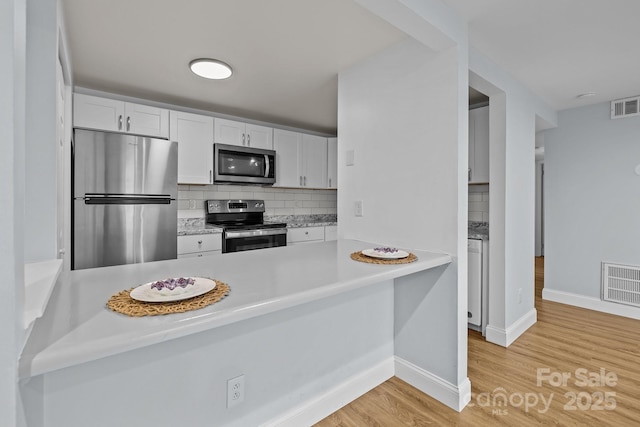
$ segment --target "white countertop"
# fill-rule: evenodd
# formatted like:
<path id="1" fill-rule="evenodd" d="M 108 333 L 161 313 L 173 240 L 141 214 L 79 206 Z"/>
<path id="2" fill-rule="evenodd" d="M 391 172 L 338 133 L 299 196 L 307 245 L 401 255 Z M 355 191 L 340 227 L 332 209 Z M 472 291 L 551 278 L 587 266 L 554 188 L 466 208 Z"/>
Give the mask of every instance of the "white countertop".
<path id="1" fill-rule="evenodd" d="M 453 259 L 447 254 L 412 251 L 419 259 L 411 264 L 387 265 L 368 264 L 350 260 L 350 253 L 378 245 L 358 241 L 340 240 L 306 245 L 292 246 L 211 256 L 75 271 L 62 274 L 43 317 L 38 320 L 21 358 L 19 369 L 21 378 L 33 376 L 225 325 L 413 273 L 450 263 Z M 130 317 L 110 311 L 105 305 L 111 295 L 147 282 L 168 278 L 187 276 L 212 277 L 230 285 L 231 290 L 229 295 L 221 301 L 202 309 L 185 313 L 137 318 Z"/>

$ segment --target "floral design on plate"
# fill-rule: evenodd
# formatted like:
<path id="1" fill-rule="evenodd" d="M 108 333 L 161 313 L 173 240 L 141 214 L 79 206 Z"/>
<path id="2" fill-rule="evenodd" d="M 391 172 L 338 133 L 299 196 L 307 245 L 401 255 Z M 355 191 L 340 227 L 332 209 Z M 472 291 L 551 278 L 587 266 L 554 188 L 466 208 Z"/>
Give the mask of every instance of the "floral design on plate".
<path id="1" fill-rule="evenodd" d="M 400 259 L 408 257 L 409 253 L 403 250 L 398 249 L 393 247 L 377 247 L 375 248 L 362 250 L 362 253 L 367 256 L 380 259 Z"/>

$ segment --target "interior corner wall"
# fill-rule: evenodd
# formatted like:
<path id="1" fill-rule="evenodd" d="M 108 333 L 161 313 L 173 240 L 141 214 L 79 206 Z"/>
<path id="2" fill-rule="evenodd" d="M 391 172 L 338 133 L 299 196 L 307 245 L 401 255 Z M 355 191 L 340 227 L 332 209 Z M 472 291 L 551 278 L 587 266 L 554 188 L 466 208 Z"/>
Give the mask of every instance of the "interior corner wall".
<path id="1" fill-rule="evenodd" d="M 27 161 L 25 165 L 25 192 L 28 196 L 24 212 L 25 223 L 30 225 L 24 229 L 25 255 L 25 262 L 35 262 L 57 258 L 56 227 L 57 222 L 56 211 L 57 202 L 56 141 L 56 68 L 58 52 L 58 31 L 57 12 L 58 6 L 56 0 L 41 0 L 37 2 L 27 2 L 26 67 L 26 115 L 27 119 L 25 149 Z"/>
<path id="2" fill-rule="evenodd" d="M 457 253 L 458 221 L 458 107 L 457 52 L 455 48 L 436 54 L 414 39 L 407 39 L 339 75 L 338 108 L 338 131 L 340 142 L 338 157 L 338 172 L 341 180 L 338 195 L 338 212 L 342 237 L 437 252 Z M 363 201 L 363 216 L 357 218 L 354 213 L 354 202 Z M 353 153 L 354 164 L 347 167 L 346 162 L 348 152 Z"/>
<path id="3" fill-rule="evenodd" d="M 0 132 L 3 138 L 0 148 L 0 268 L 4 278 L 0 283 L 0 343 L 0 422 L 8 426 L 24 426 L 25 421 L 21 413 L 18 390 L 17 361 L 25 339 L 25 334 L 22 325 L 22 313 L 24 290 L 23 236 L 24 218 L 24 171 L 25 113 L 24 108 L 25 76 L 25 48 L 26 16 L 25 1 L 9 0 L 0 2 L 0 85 Z"/>
<path id="4" fill-rule="evenodd" d="M 610 103 L 601 103 L 596 105 L 560 111 L 557 128 L 544 131 L 545 146 L 545 291 L 552 290 L 600 300 L 601 283 L 601 261 L 640 266 L 640 223 L 638 215 L 640 211 L 640 176 L 635 172 L 640 162 L 640 116 L 610 120 Z"/>
<path id="5" fill-rule="evenodd" d="M 467 176 L 459 170 L 459 132 L 466 131 L 466 127 L 459 128 L 459 51 L 454 47 L 436 54 L 414 39 L 407 39 L 340 74 L 338 98 L 338 132 L 340 143 L 338 158 L 340 185 L 338 193 L 338 213 L 342 237 L 388 245 L 450 253 L 455 259 L 458 252 L 459 180 Z M 457 338 L 460 312 L 456 310 L 458 298 L 458 263 L 454 262 L 445 268 L 396 281 L 395 304 L 395 354 L 456 386 L 466 379 L 466 346 L 462 350 Z M 406 332 L 418 327 L 434 340 L 403 340 Z M 354 216 L 354 202 L 363 200 L 363 217 Z M 354 165 L 346 166 L 348 152 L 353 152 Z M 434 304 L 444 310 L 433 311 Z M 437 355 L 432 350 L 438 348 Z"/>

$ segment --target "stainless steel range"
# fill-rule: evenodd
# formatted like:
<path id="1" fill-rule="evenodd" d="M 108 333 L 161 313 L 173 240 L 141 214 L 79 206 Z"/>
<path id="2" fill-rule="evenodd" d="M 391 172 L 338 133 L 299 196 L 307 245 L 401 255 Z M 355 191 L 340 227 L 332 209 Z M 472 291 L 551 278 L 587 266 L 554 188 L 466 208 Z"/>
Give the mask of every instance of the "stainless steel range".
<path id="1" fill-rule="evenodd" d="M 264 223 L 265 204 L 263 200 L 255 200 L 225 199 L 223 200 L 209 200 L 205 201 L 207 223 L 223 228 L 222 241 L 222 253 L 236 252 L 257 249 L 286 246 L 287 240 L 287 232 L 286 223 Z"/>

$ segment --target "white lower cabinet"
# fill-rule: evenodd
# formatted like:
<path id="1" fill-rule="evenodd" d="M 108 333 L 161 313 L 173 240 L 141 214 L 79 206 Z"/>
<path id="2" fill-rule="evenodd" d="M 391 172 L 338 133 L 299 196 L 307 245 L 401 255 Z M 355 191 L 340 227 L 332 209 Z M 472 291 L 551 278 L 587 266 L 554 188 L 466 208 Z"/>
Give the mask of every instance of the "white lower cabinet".
<path id="1" fill-rule="evenodd" d="M 323 226 L 318 227 L 310 227 L 292 228 L 288 230 L 287 237 L 287 245 L 293 245 L 297 244 L 317 242 L 325 240 L 325 230 Z"/>
<path id="2" fill-rule="evenodd" d="M 207 255 L 221 254 L 222 246 L 221 234 L 217 233 L 215 234 L 187 235 L 183 236 L 178 236 L 177 241 L 177 249 L 178 259 L 193 257 L 201 257 Z"/>
<path id="3" fill-rule="evenodd" d="M 330 241 L 337 240 L 337 225 L 332 225 L 334 226 L 325 226 L 325 241 Z"/>

